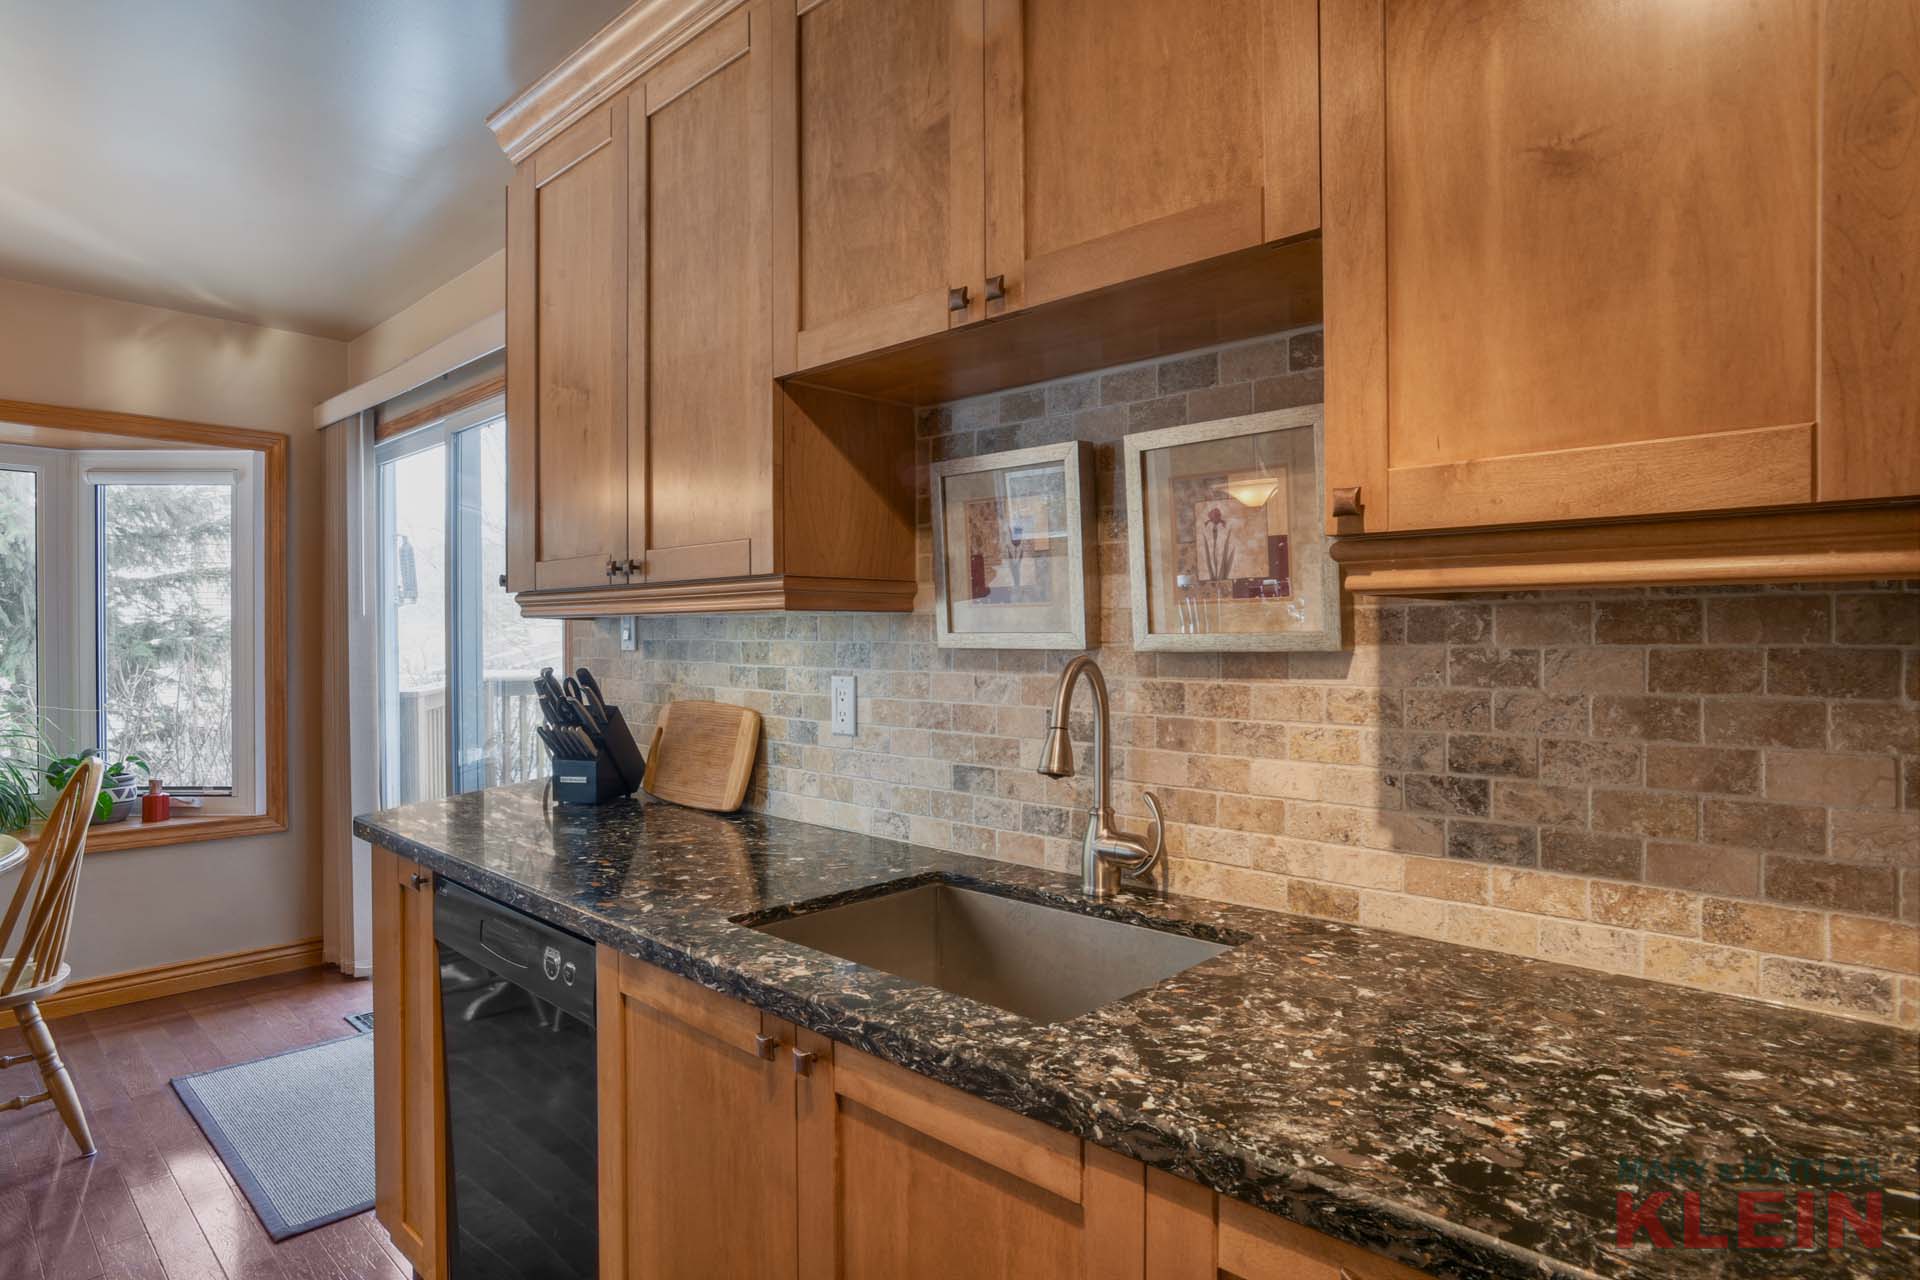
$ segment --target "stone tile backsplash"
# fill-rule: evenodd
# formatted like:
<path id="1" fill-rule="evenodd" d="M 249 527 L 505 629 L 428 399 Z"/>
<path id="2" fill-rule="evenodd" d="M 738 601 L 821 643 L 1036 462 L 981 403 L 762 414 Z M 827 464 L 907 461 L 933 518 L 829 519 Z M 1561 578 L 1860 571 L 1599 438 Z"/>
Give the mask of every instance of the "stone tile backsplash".
<path id="1" fill-rule="evenodd" d="M 1320 332 L 1308 330 L 942 406 L 921 415 L 921 462 L 1077 438 L 1097 444 L 1099 659 L 1113 689 L 1115 806 L 1135 830 L 1144 825 L 1141 789 L 1153 789 L 1169 816 L 1167 885 L 1175 890 L 1901 1025 L 1920 1025 L 1920 583 L 1545 593 L 1440 600 L 1356 599 L 1343 652 L 1287 655 L 1137 653 L 1131 648 L 1117 442 L 1127 432 L 1321 400 Z M 708 697 L 750 704 L 767 718 L 750 805 L 780 815 L 1022 863 L 1074 867 L 1090 783 L 1046 778 L 1034 771 L 1061 652 L 939 650 L 932 642 L 930 552 L 922 478 L 920 607 L 912 614 L 639 618 L 640 651 L 621 653 L 612 622 L 573 624 L 573 646 L 641 725 L 669 698 Z M 829 734 L 828 678 L 859 678 L 859 735 Z"/>

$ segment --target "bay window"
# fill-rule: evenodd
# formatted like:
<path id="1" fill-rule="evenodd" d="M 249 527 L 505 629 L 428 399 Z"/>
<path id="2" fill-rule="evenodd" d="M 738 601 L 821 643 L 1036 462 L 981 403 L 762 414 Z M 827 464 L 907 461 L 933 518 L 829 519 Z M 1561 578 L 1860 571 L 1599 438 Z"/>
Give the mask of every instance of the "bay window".
<path id="1" fill-rule="evenodd" d="M 151 774 L 176 796 L 200 799 L 198 814 L 253 814 L 262 812 L 264 757 L 260 719 L 265 662 L 262 636 L 264 508 L 260 454 L 252 450 L 198 449 L 72 450 L 0 445 L 0 715 L 9 755 L 52 758 L 96 748 L 108 762 L 132 761 L 136 778 Z"/>

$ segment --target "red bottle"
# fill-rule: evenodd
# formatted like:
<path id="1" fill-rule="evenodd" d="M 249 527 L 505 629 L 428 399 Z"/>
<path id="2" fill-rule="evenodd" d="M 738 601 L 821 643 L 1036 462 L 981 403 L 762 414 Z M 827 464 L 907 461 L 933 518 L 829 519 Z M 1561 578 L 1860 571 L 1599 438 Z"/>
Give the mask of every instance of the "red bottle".
<path id="1" fill-rule="evenodd" d="M 157 778 L 150 778 L 148 792 L 142 797 L 141 818 L 143 823 L 148 824 L 166 821 L 170 818 L 171 796 L 162 790 L 162 781 Z"/>

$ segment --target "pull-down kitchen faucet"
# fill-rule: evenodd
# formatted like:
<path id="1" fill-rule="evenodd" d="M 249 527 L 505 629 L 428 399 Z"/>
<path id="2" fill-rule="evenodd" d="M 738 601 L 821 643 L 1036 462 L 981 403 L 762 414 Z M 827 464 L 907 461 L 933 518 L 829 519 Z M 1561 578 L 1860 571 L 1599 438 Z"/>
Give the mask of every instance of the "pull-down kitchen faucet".
<path id="1" fill-rule="evenodd" d="M 1108 740 L 1109 694 L 1101 670 L 1091 657 L 1082 653 L 1069 661 L 1060 675 L 1038 772 L 1055 779 L 1073 776 L 1074 768 L 1067 726 L 1076 679 L 1084 673 L 1094 695 L 1094 795 L 1083 846 L 1083 892 L 1094 898 L 1108 897 L 1120 890 L 1123 876 L 1144 877 L 1163 852 L 1164 825 L 1159 804 L 1152 792 L 1142 792 L 1153 819 L 1149 831 L 1150 845 L 1113 827 L 1107 753 Z"/>

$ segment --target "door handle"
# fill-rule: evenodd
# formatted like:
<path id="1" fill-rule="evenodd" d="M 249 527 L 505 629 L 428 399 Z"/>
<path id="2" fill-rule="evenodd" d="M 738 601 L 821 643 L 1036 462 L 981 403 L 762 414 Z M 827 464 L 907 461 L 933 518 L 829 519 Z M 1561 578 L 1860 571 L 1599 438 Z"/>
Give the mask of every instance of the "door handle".
<path id="1" fill-rule="evenodd" d="M 949 289 L 947 305 L 948 312 L 960 312 L 966 310 L 970 301 L 969 287 L 963 285 Z"/>
<path id="2" fill-rule="evenodd" d="M 614 558 L 610 556 L 607 562 L 605 572 L 610 582 L 621 571 L 620 562 Z"/>
<path id="3" fill-rule="evenodd" d="M 755 1055 L 762 1060 L 771 1061 L 776 1057 L 779 1042 L 776 1037 L 761 1034 L 755 1036 Z"/>
<path id="4" fill-rule="evenodd" d="M 1000 301 L 1006 297 L 1005 279 L 1004 274 L 997 274 L 986 278 L 985 284 L 985 297 L 988 302 Z"/>
<path id="5" fill-rule="evenodd" d="M 427 887 L 431 882 L 431 877 L 423 873 L 414 873 L 411 877 L 412 888 L 419 889 Z"/>
<path id="6" fill-rule="evenodd" d="M 643 568 L 643 562 L 637 559 L 628 559 L 626 562 L 626 572 L 630 575 L 636 575 L 641 573 Z"/>
<path id="7" fill-rule="evenodd" d="M 817 1055 L 811 1052 L 804 1051 L 796 1047 L 791 1050 L 793 1072 L 797 1075 L 803 1077 L 809 1076 Z"/>

